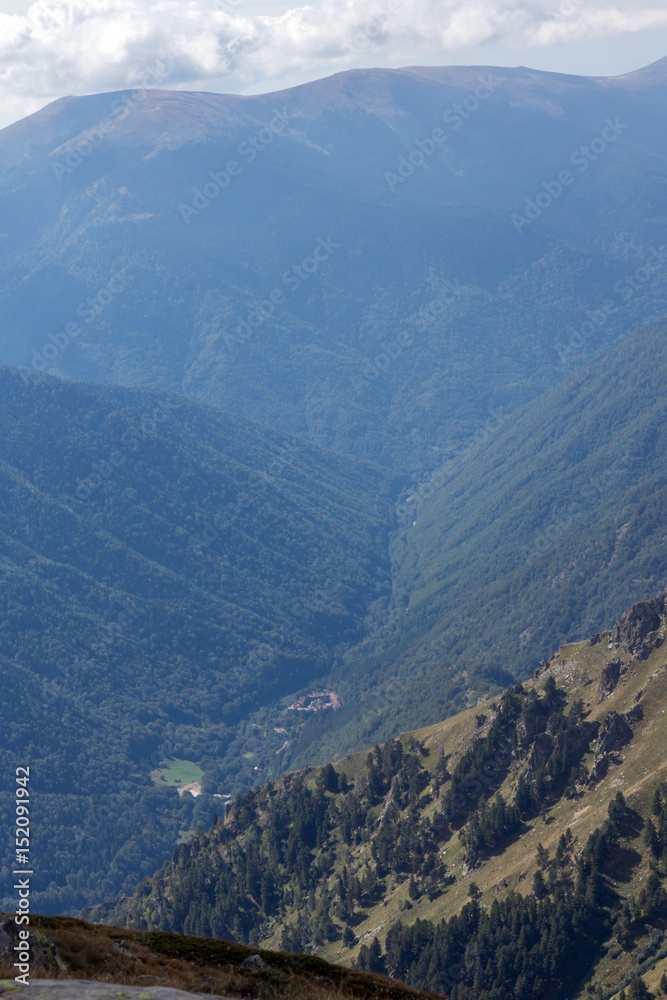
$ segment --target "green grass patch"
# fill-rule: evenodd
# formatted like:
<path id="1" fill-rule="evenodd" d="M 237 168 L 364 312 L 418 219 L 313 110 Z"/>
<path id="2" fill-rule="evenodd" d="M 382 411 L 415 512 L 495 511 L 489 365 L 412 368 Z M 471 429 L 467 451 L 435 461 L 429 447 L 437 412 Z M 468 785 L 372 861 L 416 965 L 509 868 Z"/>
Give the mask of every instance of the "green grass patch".
<path id="1" fill-rule="evenodd" d="M 193 762 L 176 758 L 172 758 L 161 767 L 150 772 L 151 778 L 155 784 L 165 784 L 178 786 L 201 780 L 205 773 Z"/>

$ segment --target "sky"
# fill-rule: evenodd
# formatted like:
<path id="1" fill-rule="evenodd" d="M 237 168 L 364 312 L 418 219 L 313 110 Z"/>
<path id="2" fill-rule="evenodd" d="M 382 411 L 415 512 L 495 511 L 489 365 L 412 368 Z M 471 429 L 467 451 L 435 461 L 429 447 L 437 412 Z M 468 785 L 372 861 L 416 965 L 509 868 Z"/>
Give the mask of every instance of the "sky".
<path id="1" fill-rule="evenodd" d="M 260 93 L 287 88 L 354 67 L 428 65 L 528 66 L 539 69 L 596 76 L 624 74 L 667 56 L 667 3 L 663 0 L 499 0 L 327 0 L 291 7 L 277 0 L 25 0 L 0 0 L 0 128 L 28 115 L 61 96 L 98 93 L 135 87 L 241 93 Z"/>

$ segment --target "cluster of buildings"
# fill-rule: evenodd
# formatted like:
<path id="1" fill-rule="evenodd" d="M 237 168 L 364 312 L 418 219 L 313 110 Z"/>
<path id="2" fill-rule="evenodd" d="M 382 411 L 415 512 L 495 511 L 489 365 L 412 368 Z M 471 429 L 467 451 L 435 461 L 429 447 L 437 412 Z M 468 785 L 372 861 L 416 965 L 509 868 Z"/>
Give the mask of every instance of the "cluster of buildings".
<path id="1" fill-rule="evenodd" d="M 288 710 L 297 712 L 302 711 L 317 711 L 330 708 L 334 710 L 338 709 L 342 707 L 342 703 L 338 695 L 335 691 L 324 691 L 301 696 L 296 702 L 288 706 Z"/>

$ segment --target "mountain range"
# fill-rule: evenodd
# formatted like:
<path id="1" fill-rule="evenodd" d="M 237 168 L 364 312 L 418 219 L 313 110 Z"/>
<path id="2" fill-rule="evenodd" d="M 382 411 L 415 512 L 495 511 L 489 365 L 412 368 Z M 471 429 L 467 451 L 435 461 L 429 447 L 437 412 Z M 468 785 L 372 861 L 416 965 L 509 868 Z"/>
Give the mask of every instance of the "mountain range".
<path id="1" fill-rule="evenodd" d="M 488 67 L 353 71 L 277 94 L 248 97 L 146 90 L 63 99 L 0 132 L 0 398 L 5 432 L 0 443 L 0 571 L 4 821 L 14 806 L 6 781 L 17 759 L 31 756 L 41 813 L 35 844 L 52 861 L 34 885 L 34 903 L 43 913 L 71 913 L 132 890 L 178 848 L 197 842 L 230 799 L 296 769 L 332 761 L 464 712 L 516 685 L 563 644 L 608 629 L 630 602 L 659 593 L 665 584 L 665 220 L 667 59 L 623 78 L 601 79 Z M 270 937 L 255 912 L 232 933 Z M 329 699 L 327 710 L 303 712 L 288 707 L 307 697 Z M 312 945 L 288 919 L 284 948 Z M 207 913 L 186 929 L 209 934 Z M 5 847 L 0 868 L 8 879 L 12 860 Z M 419 987 L 441 988 L 423 975 Z"/>
<path id="2" fill-rule="evenodd" d="M 0 362 L 90 381 L 113 382 L 178 391 L 256 421 L 310 437 L 325 447 L 377 461 L 399 474 L 431 470 L 474 434 L 493 410 L 515 408 L 560 380 L 572 364 L 665 313 L 665 234 L 662 201 L 667 172 L 663 123 L 667 98 L 666 61 L 625 76 L 599 79 L 494 67 L 350 71 L 284 92 L 252 97 L 155 91 L 131 91 L 60 100 L 0 133 L 0 217 L 6 238 L 0 244 Z"/>

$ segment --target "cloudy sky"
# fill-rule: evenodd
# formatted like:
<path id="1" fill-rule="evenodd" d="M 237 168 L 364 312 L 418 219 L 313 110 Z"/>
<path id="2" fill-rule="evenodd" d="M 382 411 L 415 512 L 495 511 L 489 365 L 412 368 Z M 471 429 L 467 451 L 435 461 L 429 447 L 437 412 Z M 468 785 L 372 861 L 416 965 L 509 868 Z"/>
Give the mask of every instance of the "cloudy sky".
<path id="1" fill-rule="evenodd" d="M 499 0 L 317 0 L 311 5 L 289 7 L 279 0 L 32 0 L 0 0 L 0 128 L 60 97 L 144 86 L 226 92 L 253 93 L 280 89 L 356 66 L 455 65 L 524 65 L 557 71 L 612 76 L 631 71 L 667 55 L 667 0 Z"/>

